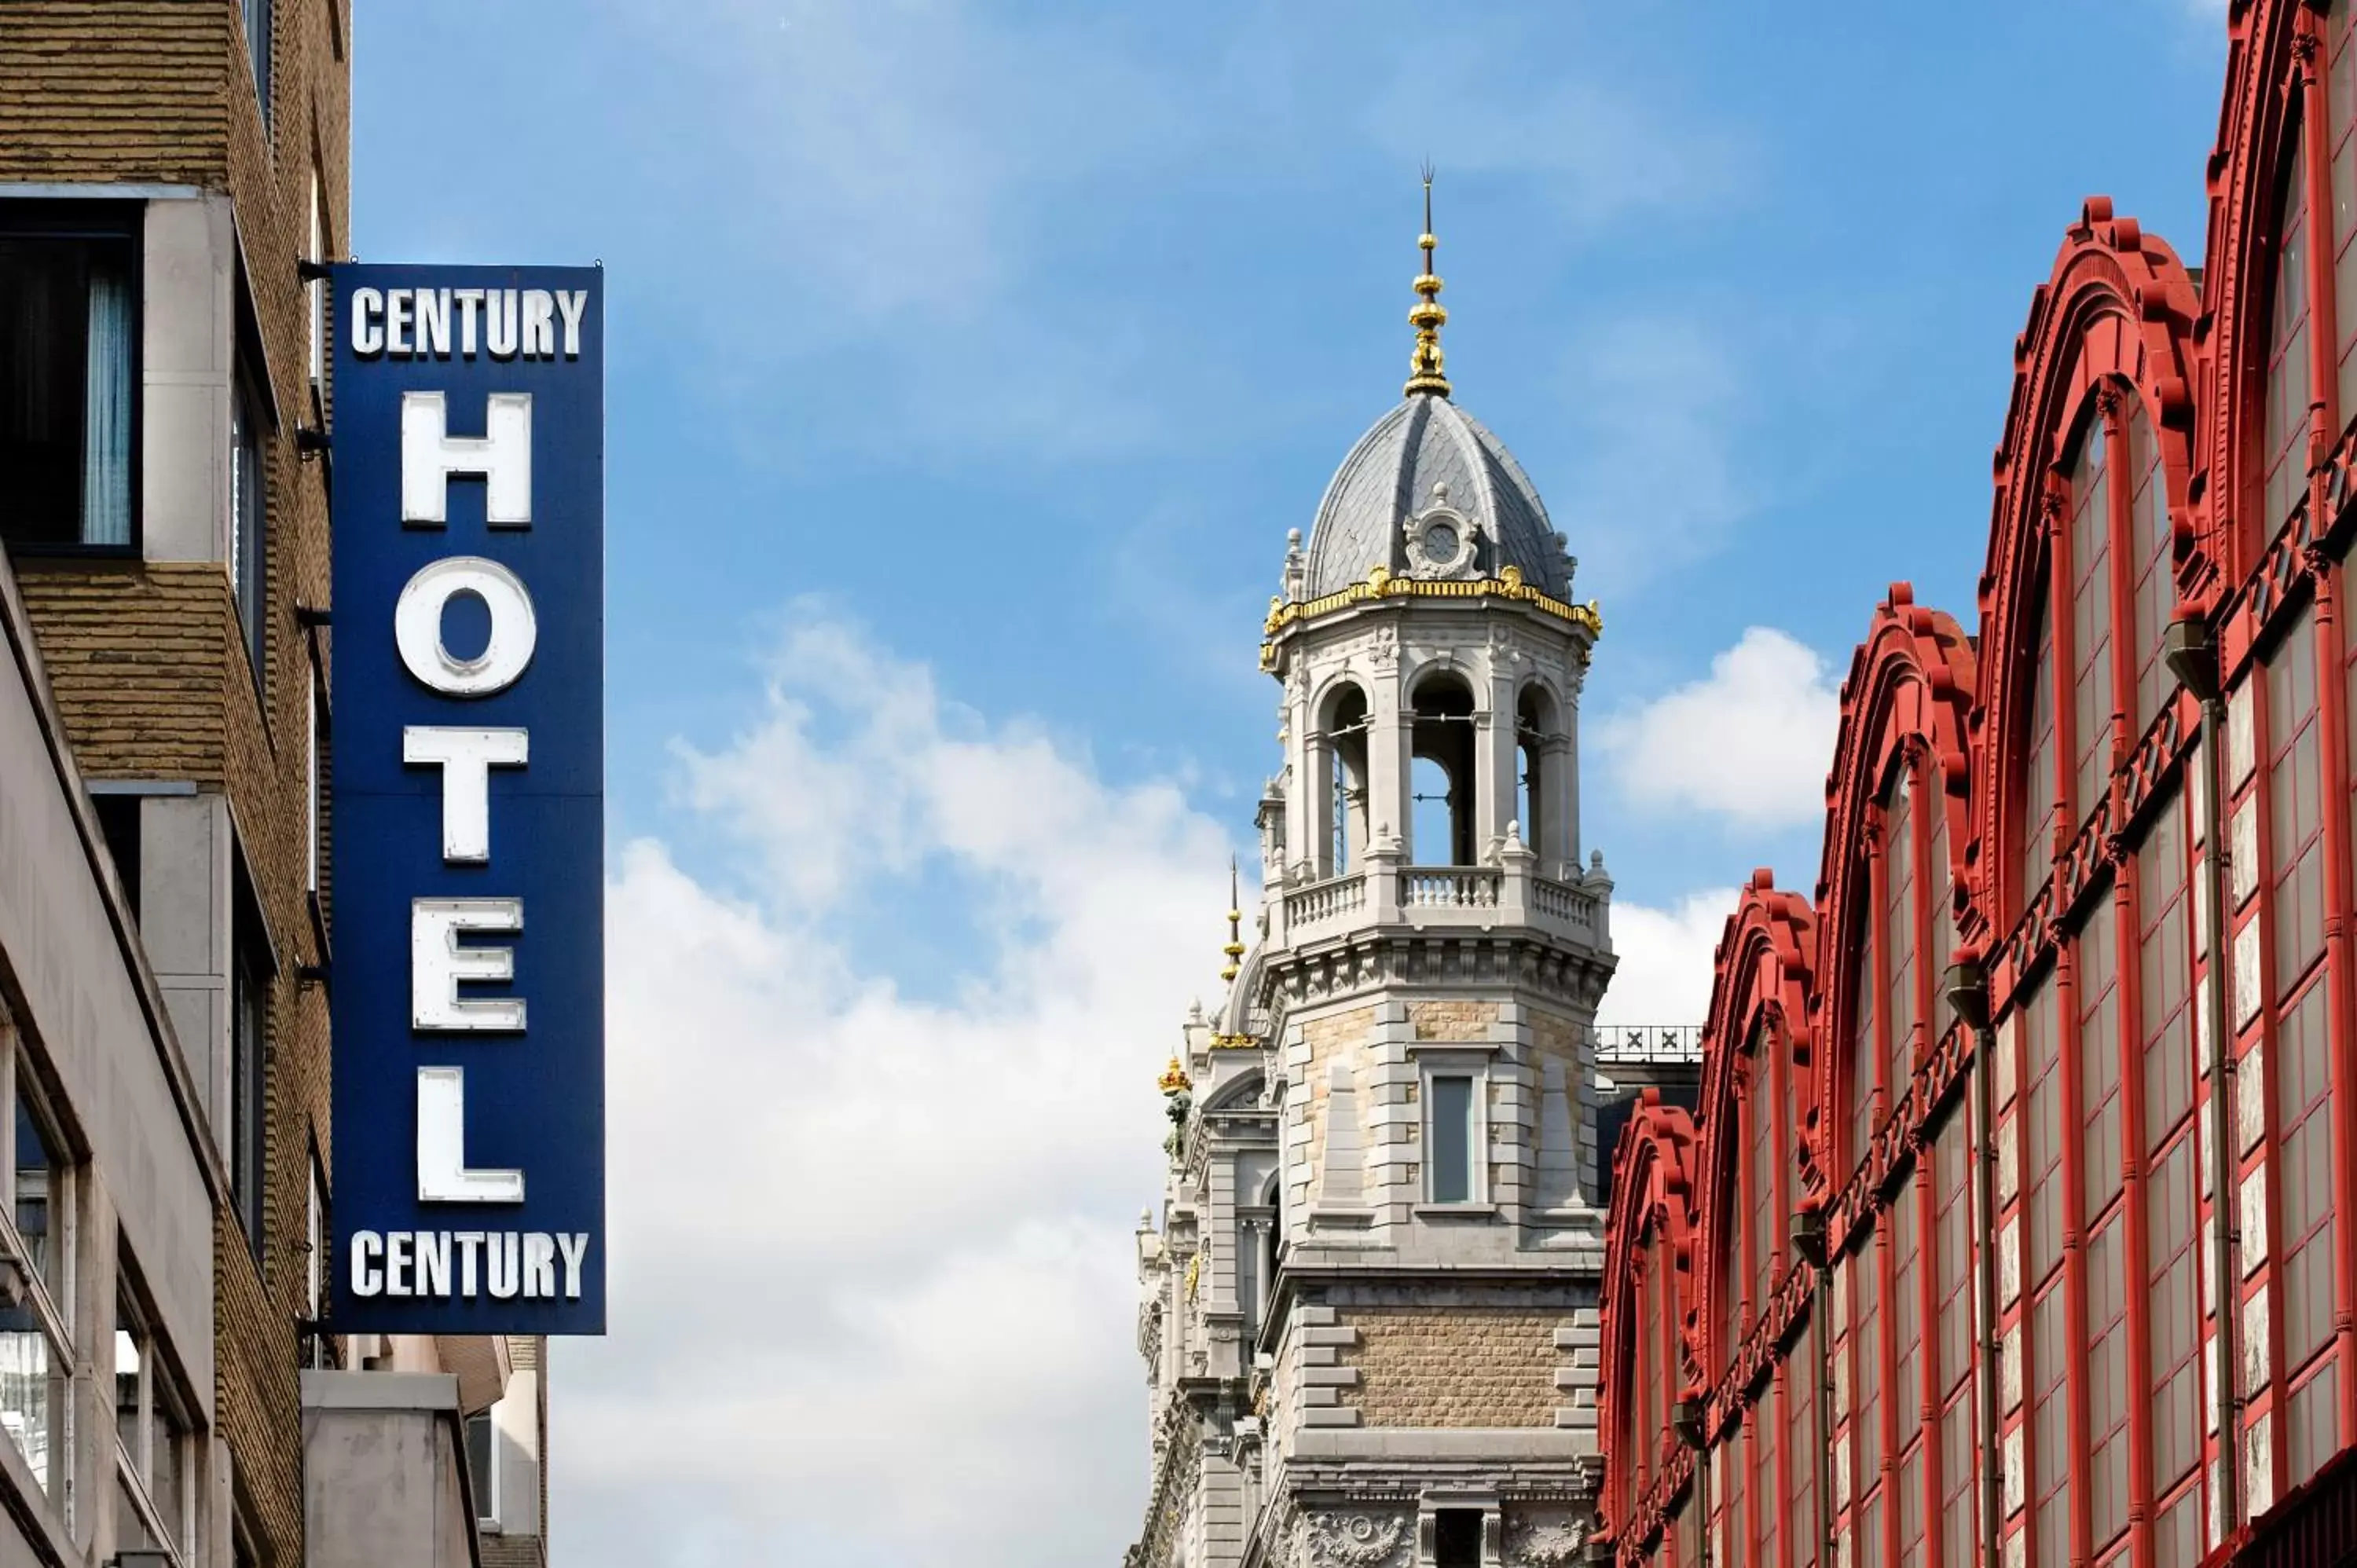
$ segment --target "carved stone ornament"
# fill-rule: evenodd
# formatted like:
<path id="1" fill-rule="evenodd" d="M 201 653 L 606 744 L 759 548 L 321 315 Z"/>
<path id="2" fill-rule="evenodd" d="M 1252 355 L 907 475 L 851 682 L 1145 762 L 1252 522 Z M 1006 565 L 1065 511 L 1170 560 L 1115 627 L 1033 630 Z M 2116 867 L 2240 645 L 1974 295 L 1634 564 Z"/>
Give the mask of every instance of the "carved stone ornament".
<path id="1" fill-rule="evenodd" d="M 1588 1532 L 1574 1519 L 1559 1518 L 1517 1518 L 1512 1520 L 1506 1532 L 1504 1559 L 1511 1568 L 1566 1568 L 1576 1562 Z"/>
<path id="2" fill-rule="evenodd" d="M 1469 576 L 1473 571 L 1480 534 L 1476 525 L 1465 514 L 1448 505 L 1446 486 L 1435 486 L 1431 507 L 1402 521 L 1410 572 L 1420 577 L 1456 578 Z"/>
<path id="3" fill-rule="evenodd" d="M 1383 625 L 1375 628 L 1369 655 L 1372 662 L 1376 668 L 1386 669 L 1395 664 L 1399 654 L 1397 628 L 1388 625 Z"/>
<path id="4" fill-rule="evenodd" d="M 1310 1568 L 1380 1568 L 1394 1560 L 1410 1542 L 1410 1524 L 1401 1514 L 1380 1518 L 1372 1515 L 1321 1512 L 1306 1517 L 1303 1531 Z"/>

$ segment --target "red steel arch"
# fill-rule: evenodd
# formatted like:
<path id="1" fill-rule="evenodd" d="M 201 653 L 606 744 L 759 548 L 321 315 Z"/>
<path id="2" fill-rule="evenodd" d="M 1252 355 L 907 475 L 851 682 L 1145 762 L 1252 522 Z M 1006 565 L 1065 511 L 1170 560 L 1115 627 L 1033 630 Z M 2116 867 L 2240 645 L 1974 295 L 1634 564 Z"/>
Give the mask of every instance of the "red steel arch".
<path id="1" fill-rule="evenodd" d="M 1693 1453 L 1673 1438 L 1665 1417 L 1676 1401 L 1699 1394 L 1703 1362 L 1695 1334 L 1696 1197 L 1692 1183 L 1698 1155 L 1695 1122 L 1683 1109 L 1663 1102 L 1657 1089 L 1646 1088 L 1616 1148 L 1601 1295 L 1603 1322 L 1598 1427 L 1608 1446 L 1620 1443 L 1624 1418 L 1649 1408 L 1640 1393 L 1643 1380 L 1663 1370 L 1652 1359 L 1663 1348 L 1638 1344 L 1639 1330 L 1654 1326 L 1645 1321 L 1642 1292 L 1650 1270 L 1667 1270 L 1665 1294 L 1678 1351 L 1674 1382 L 1652 1381 L 1663 1419 L 1652 1431 L 1635 1434 L 1643 1453 L 1631 1456 L 1623 1452 L 1601 1499 L 1603 1529 L 1619 1542 L 1623 1561 L 1641 1561 L 1661 1531 L 1669 1503 L 1691 1480 Z"/>
<path id="2" fill-rule="evenodd" d="M 2194 483 L 2193 390 L 2199 377 L 2193 330 L 2201 306 L 2191 278 L 2170 248 L 2097 197 L 2085 202 L 2079 222 L 2067 232 L 2048 282 L 2039 286 L 2015 349 L 2016 374 L 1996 463 L 1991 535 L 1978 595 L 1981 643 L 1979 703 L 1972 717 L 1974 741 L 1996 756 L 2017 757 L 2026 747 L 2028 666 L 2040 639 L 2032 616 L 2054 528 L 2066 504 L 2057 464 L 2059 450 L 2093 393 L 2104 386 L 2142 404 L 2165 465 L 2180 602 L 2190 580 L 2198 585 L 2215 578 L 2214 542 L 2199 552 L 2194 510 L 2185 500 Z M 2039 889 L 2020 886 L 2015 869 L 2025 802 L 2006 768 L 1982 769 L 1972 806 L 1974 895 L 1964 930 L 1976 945 L 1987 946 L 2009 935 Z"/>

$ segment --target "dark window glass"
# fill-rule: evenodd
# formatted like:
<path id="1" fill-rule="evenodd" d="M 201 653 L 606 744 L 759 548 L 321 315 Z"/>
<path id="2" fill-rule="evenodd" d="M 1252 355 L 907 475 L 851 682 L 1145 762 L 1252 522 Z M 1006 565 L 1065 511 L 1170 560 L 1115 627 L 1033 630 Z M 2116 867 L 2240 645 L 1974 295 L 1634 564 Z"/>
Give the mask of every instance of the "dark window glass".
<path id="1" fill-rule="evenodd" d="M 2029 714 L 2021 813 L 2019 908 L 2024 909 L 2050 875 L 2053 862 L 2058 787 L 2053 634 L 2049 599 L 2042 580 L 2028 608 L 2024 635 L 2033 639 L 2037 652 L 2029 671 Z"/>
<path id="2" fill-rule="evenodd" d="M 1430 1140 L 1429 1149 L 1431 1200 L 1437 1203 L 1459 1203 L 1471 1201 L 1472 1079 L 1460 1076 L 1440 1076 L 1431 1079 Z"/>
<path id="3" fill-rule="evenodd" d="M 270 123 L 273 113 L 273 0 L 242 0 L 243 23 L 253 76 L 265 126 Z"/>
<path id="4" fill-rule="evenodd" d="M 2175 609 L 2174 564 L 2164 460 L 2141 400 L 2132 402 L 2127 435 L 2135 487 L 2129 510 L 2135 651 L 2137 666 L 2135 686 L 2134 732 L 2140 737 L 2155 721 L 2176 683 L 2162 656 L 2164 635 Z"/>
<path id="5" fill-rule="evenodd" d="M 258 682 L 264 671 L 267 543 L 267 507 L 264 435 L 253 397 L 242 387 L 231 400 L 231 464 L 232 532 L 230 569 L 252 666 Z"/>
<path id="6" fill-rule="evenodd" d="M 1482 1515 L 1478 1509 L 1444 1509 L 1437 1510 L 1435 1522 L 1435 1568 L 1480 1568 Z"/>
<path id="7" fill-rule="evenodd" d="M 235 955 L 232 991 L 232 1094 L 231 1167 L 237 1208 L 257 1256 L 262 1252 L 268 983 L 266 967 L 261 961 L 258 938 L 241 930 L 240 951 Z"/>
<path id="8" fill-rule="evenodd" d="M 2102 418 L 2091 416 L 2082 432 L 2070 467 L 2071 607 L 2072 632 L 2073 789 L 2066 831 L 2075 830 L 2107 789 L 2111 766 L 2112 718 L 2114 707 L 2108 439 Z"/>
<path id="9" fill-rule="evenodd" d="M 2275 984 L 2277 1000 L 2287 997 L 2321 954 L 2323 944 L 2321 813 L 2321 768 L 2313 617 L 2303 608 L 2281 644 L 2267 657 L 2266 678 L 2268 731 L 2268 790 Z"/>
<path id="10" fill-rule="evenodd" d="M 139 901 L 141 801 L 135 795 L 107 794 L 92 797 L 92 804 L 102 836 L 135 920 L 138 918 Z"/>
<path id="11" fill-rule="evenodd" d="M 2309 320 L 2305 256 L 2309 243 L 2301 133 L 2296 124 L 2289 126 L 2283 145 L 2290 150 L 2280 189 L 2282 217 L 2273 281 L 2263 436 L 2265 446 L 2265 511 L 2259 521 L 2260 539 L 2271 538 L 2306 491 L 2306 448 L 2310 388 L 2308 340 Z"/>
<path id="12" fill-rule="evenodd" d="M 28 220 L 0 231 L 0 539 L 13 545 L 126 547 L 132 542 L 133 422 L 135 345 L 131 236 L 126 226 L 102 233 L 112 220 L 64 214 L 40 227 Z"/>

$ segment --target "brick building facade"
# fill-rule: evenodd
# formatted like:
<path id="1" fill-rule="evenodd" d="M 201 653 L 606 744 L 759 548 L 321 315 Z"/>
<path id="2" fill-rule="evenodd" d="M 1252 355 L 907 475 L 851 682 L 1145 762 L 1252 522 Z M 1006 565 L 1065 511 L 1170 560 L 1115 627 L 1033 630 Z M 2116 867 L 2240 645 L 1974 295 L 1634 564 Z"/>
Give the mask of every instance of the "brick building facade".
<path id="1" fill-rule="evenodd" d="M 328 466 L 309 441 L 329 420 L 323 291 L 300 270 L 350 248 L 350 0 L 19 0 L 0 9 L 0 532 L 50 707 L 108 850 L 113 884 L 136 930 L 135 971 L 151 979 L 207 1180 L 207 1323 L 140 1363 L 181 1380 L 171 1466 L 189 1491 L 185 1528 L 140 1543 L 99 1491 L 55 1511 L 73 1544 L 149 1545 L 181 1563 L 238 1568 L 410 1560 L 382 1514 L 402 1444 L 437 1502 L 417 1549 L 482 1559 L 478 1517 L 500 1517 L 468 1477 L 467 1418 L 504 1409 L 491 1449 L 535 1477 L 546 1423 L 536 1343 L 333 1337 L 319 1326 L 330 1165 L 328 999 L 335 968 L 325 749 L 332 646 Z M 531 1506 L 508 1509 L 502 1562 L 545 1561 L 538 1481 Z M 104 1378 L 104 1319 L 79 1365 Z M 163 1465 L 144 1438 L 133 1470 Z M 113 1427 L 101 1422 L 83 1434 L 102 1450 Z M 24 1032 L 43 1071 L 37 1016 Z"/>
<path id="2" fill-rule="evenodd" d="M 1843 690 L 1819 879 L 1808 897 L 1752 878 L 1718 944 L 1698 1107 L 1641 1106 L 1619 1144 L 1605 1281 L 1605 1553 L 1622 1563 L 2056 1567 L 2357 1562 L 2357 709 L 2350 549 L 2357 526 L 2357 5 L 2345 0 L 2233 0 L 2219 138 L 2208 164 L 2207 264 L 2197 270 L 2099 197 L 2071 225 L 2017 340 L 1975 631 L 1895 585 L 1874 611 Z"/>

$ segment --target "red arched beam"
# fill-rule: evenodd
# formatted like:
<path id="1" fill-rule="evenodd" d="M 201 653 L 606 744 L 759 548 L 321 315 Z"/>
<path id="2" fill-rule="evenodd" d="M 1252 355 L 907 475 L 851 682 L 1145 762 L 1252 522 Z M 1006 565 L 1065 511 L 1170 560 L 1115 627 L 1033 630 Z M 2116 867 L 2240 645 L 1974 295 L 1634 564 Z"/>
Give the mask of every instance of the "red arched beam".
<path id="1" fill-rule="evenodd" d="M 2041 582 L 2048 536 L 2061 509 L 2061 486 L 2054 467 L 2060 446 L 2092 391 L 2105 381 L 2141 402 L 2163 458 L 2177 560 L 2179 607 L 2204 605 L 2217 592 L 2219 541 L 2184 498 L 2195 488 L 2192 392 L 2200 376 L 2194 352 L 2194 319 L 2201 306 L 2191 279 L 2169 246 L 2097 197 L 2090 199 L 2060 248 L 2050 278 L 2035 292 L 2026 328 L 2017 340 L 2014 387 L 1996 461 L 1991 538 L 1978 595 L 1982 633 L 1978 703 L 1971 716 L 1972 750 L 2007 759 L 2025 747 L 2029 676 L 2040 628 L 2028 623 Z M 2002 999 L 2019 967 L 2043 945 L 2045 916 L 2063 904 L 2036 908 L 2040 888 L 2020 886 L 2012 852 L 2028 811 L 2007 767 L 1979 768 L 1971 802 L 1973 884 L 1964 940 L 1984 951 L 2005 944 L 1991 976 L 1992 998 Z M 2100 822 L 2070 854 L 2075 863 L 2103 844 Z"/>
<path id="2" fill-rule="evenodd" d="M 1646 1088 L 1616 1148 L 1601 1293 L 1601 1352 L 1598 1429 L 1609 1467 L 1621 1410 L 1634 1407 L 1636 1380 L 1645 1374 L 1646 1363 L 1633 1338 L 1641 1323 L 1641 1287 L 1646 1267 L 1669 1268 L 1669 1310 L 1678 1327 L 1681 1367 L 1677 1387 L 1665 1391 L 1665 1408 L 1700 1389 L 1700 1367 L 1694 1310 L 1696 1198 L 1691 1181 L 1696 1160 L 1695 1123 L 1683 1109 L 1663 1103 L 1657 1089 Z M 1603 1523 L 1624 1562 L 1637 1563 L 1664 1525 L 1668 1505 L 1690 1481 L 1693 1459 L 1691 1451 L 1656 1432 L 1645 1494 L 1629 1504 L 1609 1474 L 1601 1493 Z"/>
<path id="3" fill-rule="evenodd" d="M 1706 1196 L 1698 1224 L 1707 1267 L 1699 1273 L 1697 1290 L 1705 1369 L 1713 1381 L 1708 1423 L 1714 1434 L 1734 1415 L 1752 1383 L 1770 1368 L 1785 1315 L 1777 1309 L 1790 1293 L 1772 1286 L 1770 1302 L 1754 1304 L 1741 1344 L 1718 1344 L 1720 1257 L 1740 1234 L 1749 1206 L 1740 1189 L 1749 1139 L 1740 1116 L 1755 1072 L 1772 1069 L 1788 1075 L 1801 1125 L 1786 1125 L 1786 1094 L 1776 1094 L 1777 1179 L 1781 1187 L 1772 1209 L 1787 1226 L 1805 1197 L 1823 1194 L 1827 1182 L 1819 1141 L 1810 1019 L 1816 994 L 1816 914 L 1803 897 L 1774 887 L 1771 872 L 1762 867 L 1746 883 L 1716 951 L 1712 997 L 1704 1036 L 1699 1130 L 1699 1191 Z M 1749 1048 L 1756 1033 L 1763 1050 L 1757 1058 Z"/>
<path id="4" fill-rule="evenodd" d="M 2230 7 L 2226 81 L 2217 142 L 2207 162 L 2208 219 L 2199 343 L 2202 410 L 2191 496 L 2193 548 L 2180 558 L 2180 588 L 2206 611 L 2246 583 L 2258 565 L 2273 531 L 2259 522 L 2257 499 L 2263 480 L 2264 381 L 2279 224 L 2275 202 L 2297 120 L 2320 136 L 2325 116 L 2300 111 L 2315 72 L 2307 69 L 2305 39 L 2315 37 L 2316 18 L 2303 0 L 2239 0 Z M 2330 211 L 2320 183 L 2330 174 L 2320 144 L 2311 144 L 2308 170 L 2310 213 Z M 2332 343 L 2331 323 L 2311 319 L 2311 345 Z M 2313 387 L 2330 399 L 2332 378 L 2328 374 Z M 2330 301 L 2312 288 L 2311 301 Z"/>
<path id="5" fill-rule="evenodd" d="M 1928 931 L 1943 872 L 1961 919 L 1960 951 L 1978 927 L 1978 887 L 1969 824 L 1975 740 L 1970 721 L 1978 684 L 1974 647 L 1952 616 L 1914 602 L 1909 584 L 1893 584 L 1855 654 L 1842 691 L 1841 719 L 1827 788 L 1828 822 L 1818 891 L 1821 996 L 1813 1097 L 1818 1112 L 1818 1158 L 1830 1177 L 1825 1197 L 1831 1241 L 1838 1248 L 1865 1215 L 1914 1126 L 1953 1087 L 1971 1043 L 1931 1033 L 1912 1054 L 1919 1086 L 1931 1067 L 1933 1096 L 1916 1089 L 1892 1094 L 1879 1111 L 1877 1133 L 1863 1158 L 1840 1170 L 1835 1128 L 1857 1087 L 1846 1080 L 1846 1042 L 1855 1007 L 1856 956 L 1879 915 L 1879 796 L 1901 757 L 1914 771 L 1916 810 L 1941 813 L 1949 864 L 1916 879 L 1915 929 Z M 1938 983 L 1927 951 L 1920 955 L 1919 1020 L 1937 1017 Z"/>

